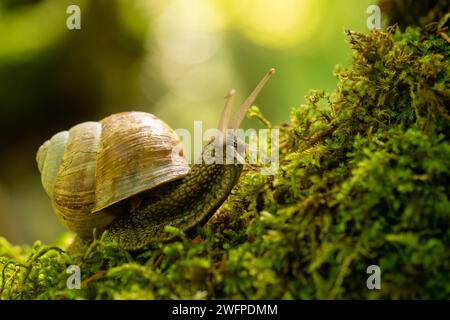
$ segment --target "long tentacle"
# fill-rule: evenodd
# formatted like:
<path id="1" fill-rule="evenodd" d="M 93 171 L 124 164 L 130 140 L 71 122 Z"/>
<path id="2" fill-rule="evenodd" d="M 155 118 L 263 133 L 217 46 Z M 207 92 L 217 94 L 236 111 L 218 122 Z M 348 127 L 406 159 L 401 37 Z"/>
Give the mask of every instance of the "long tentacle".
<path id="1" fill-rule="evenodd" d="M 254 102 L 268 81 L 275 72 L 275 68 L 271 68 L 262 79 L 249 96 L 244 102 L 239 109 L 232 123 L 232 128 L 235 129 L 239 128 L 242 122 L 249 107 L 251 107 Z"/>

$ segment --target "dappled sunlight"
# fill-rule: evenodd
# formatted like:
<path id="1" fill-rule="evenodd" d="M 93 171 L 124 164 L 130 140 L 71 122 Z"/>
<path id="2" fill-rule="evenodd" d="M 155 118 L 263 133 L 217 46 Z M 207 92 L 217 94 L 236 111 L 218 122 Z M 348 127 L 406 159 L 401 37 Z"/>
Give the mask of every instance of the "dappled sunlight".
<path id="1" fill-rule="evenodd" d="M 202 0 L 187 1 L 185 0 L 176 0 L 167 6 L 163 12 L 157 19 L 155 25 L 156 40 L 160 49 L 164 55 L 178 63 L 191 64 L 195 64 L 200 63 L 208 59 L 220 49 L 222 44 L 222 40 L 221 31 L 223 27 L 220 13 L 208 1 Z"/>
<path id="2" fill-rule="evenodd" d="M 242 29 L 244 33 L 248 38 L 262 46 L 280 48 L 292 46 L 302 43 L 310 38 L 318 27 L 321 16 L 322 2 L 317 0 L 287 0 L 283 1 L 265 0 L 234 0 L 227 2 L 234 17 L 232 23 L 236 29 Z"/>

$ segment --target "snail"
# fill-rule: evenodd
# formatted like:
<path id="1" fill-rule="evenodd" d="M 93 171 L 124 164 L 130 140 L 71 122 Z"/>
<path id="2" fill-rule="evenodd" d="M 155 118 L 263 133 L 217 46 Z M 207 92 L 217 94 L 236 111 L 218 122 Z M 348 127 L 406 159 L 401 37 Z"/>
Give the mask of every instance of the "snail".
<path id="1" fill-rule="evenodd" d="M 181 151 L 173 153 L 180 144 L 180 139 L 167 124 L 152 114 L 143 112 L 123 112 L 109 116 L 97 122 L 86 122 L 76 125 L 67 131 L 59 132 L 40 146 L 36 158 L 43 186 L 51 200 L 54 211 L 61 222 L 84 242 L 92 240 L 94 228 L 98 233 L 107 230 L 106 238 L 126 250 L 141 250 L 154 241 L 171 241 L 176 237 L 165 230 L 165 226 L 176 227 L 191 235 L 198 226 L 206 223 L 227 198 L 241 175 L 243 164 L 238 161 L 228 164 L 200 162 L 189 166 Z M 252 104 L 274 71 L 272 67 L 241 106 L 231 123 L 230 119 L 234 90 L 230 91 L 219 123 L 219 134 L 202 149 L 202 157 L 208 146 L 214 143 L 220 147 L 235 150 L 239 142 L 234 136 L 229 139 L 229 132 L 239 128 L 247 110 Z"/>

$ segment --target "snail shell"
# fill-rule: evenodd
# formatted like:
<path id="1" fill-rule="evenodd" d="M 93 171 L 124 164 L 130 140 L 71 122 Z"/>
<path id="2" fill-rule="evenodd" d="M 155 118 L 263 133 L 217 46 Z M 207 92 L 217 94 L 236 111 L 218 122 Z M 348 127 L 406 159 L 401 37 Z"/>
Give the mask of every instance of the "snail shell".
<path id="1" fill-rule="evenodd" d="M 57 133 L 39 148 L 36 158 L 41 176 L 42 183 L 46 192 L 51 199 L 55 213 L 64 225 L 84 239 L 91 239 L 94 227 L 101 232 L 120 214 L 113 207 L 120 202 L 167 182 L 179 179 L 187 175 L 190 169 L 181 152 L 173 155 L 173 148 L 178 147 L 180 142 L 179 137 L 167 124 L 152 114 L 141 112 L 125 112 L 112 115 L 98 122 L 84 122 L 73 127 L 69 130 Z"/>

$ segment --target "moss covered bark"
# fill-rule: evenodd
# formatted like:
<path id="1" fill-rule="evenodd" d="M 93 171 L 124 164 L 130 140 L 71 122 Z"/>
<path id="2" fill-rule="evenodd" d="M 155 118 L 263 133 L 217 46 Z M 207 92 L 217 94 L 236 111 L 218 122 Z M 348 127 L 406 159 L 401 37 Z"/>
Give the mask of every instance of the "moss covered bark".
<path id="1" fill-rule="evenodd" d="M 208 225 L 200 229 L 194 239 L 187 238 L 177 229 L 167 230 L 180 236 L 180 240 L 166 244 L 158 243 L 141 253 L 129 253 L 100 238 L 79 253 L 70 255 L 66 251 L 72 235 L 66 234 L 54 248 L 37 243 L 31 248 L 11 246 L 5 239 L 0 238 L 0 299 L 119 299 L 190 298 L 308 299 L 317 298 L 450 298 L 450 44 L 432 30 L 409 28 L 403 32 L 392 28 L 366 34 L 347 32 L 354 54 L 351 68 L 337 68 L 338 86 L 334 92 L 315 91 L 306 97 L 306 103 L 292 109 L 289 123 L 281 125 L 281 166 L 277 176 L 262 176 L 255 167 L 248 167 L 233 193 Z M 66 267 L 75 263 L 81 267 L 82 287 L 78 290 L 66 289 Z M 367 290 L 367 267 L 374 264 L 381 267 L 381 290 Z"/>

